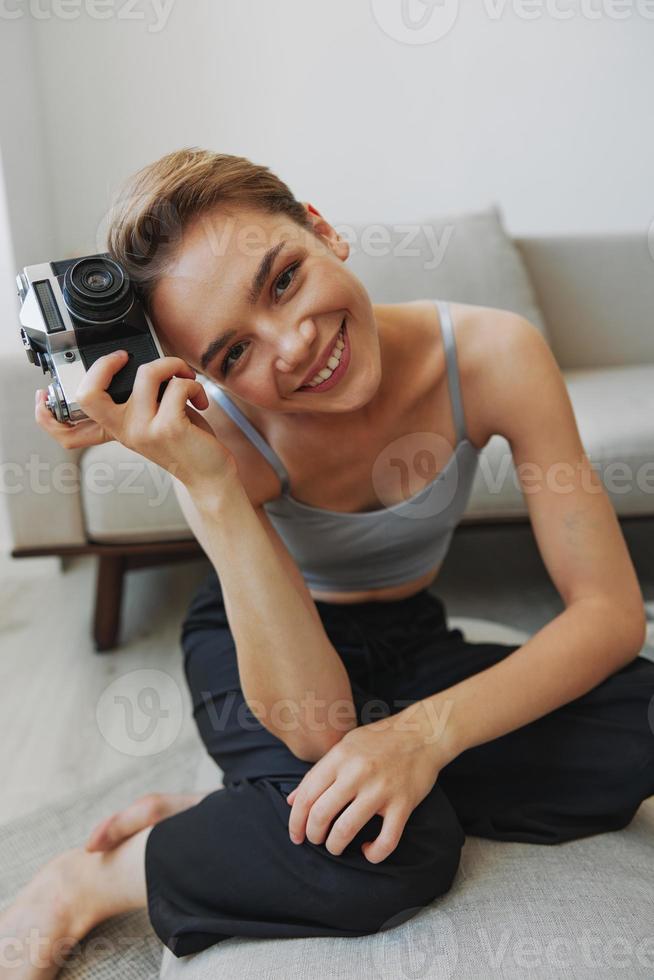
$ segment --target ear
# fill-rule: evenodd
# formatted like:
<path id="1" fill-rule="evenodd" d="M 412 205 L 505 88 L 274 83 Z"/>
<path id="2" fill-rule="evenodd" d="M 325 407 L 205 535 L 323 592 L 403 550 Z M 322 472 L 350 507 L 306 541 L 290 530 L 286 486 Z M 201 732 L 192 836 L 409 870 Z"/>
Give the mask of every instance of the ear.
<path id="1" fill-rule="evenodd" d="M 304 202 L 309 218 L 313 224 L 315 233 L 327 242 L 332 251 L 344 262 L 349 256 L 349 243 L 339 235 L 336 231 L 319 213 L 310 203 Z"/>

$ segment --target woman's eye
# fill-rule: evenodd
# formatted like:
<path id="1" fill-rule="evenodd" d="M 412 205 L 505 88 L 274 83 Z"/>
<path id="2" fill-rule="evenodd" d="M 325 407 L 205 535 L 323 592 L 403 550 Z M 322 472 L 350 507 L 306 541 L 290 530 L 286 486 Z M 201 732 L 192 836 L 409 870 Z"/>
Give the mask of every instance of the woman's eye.
<path id="1" fill-rule="evenodd" d="M 274 285 L 275 291 L 279 285 L 290 276 L 290 280 L 286 282 L 283 292 L 284 293 L 295 277 L 295 274 L 301 264 L 301 260 L 287 267 L 278 277 Z M 226 376 L 233 365 L 240 359 L 240 355 L 233 360 L 230 360 L 234 352 L 240 348 L 247 347 L 247 342 L 241 342 L 231 347 L 227 353 L 221 365 L 223 376 Z"/>
<path id="2" fill-rule="evenodd" d="M 230 357 L 231 357 L 234 351 L 245 346 L 245 342 L 241 342 L 237 344 L 230 348 L 223 361 L 221 366 L 223 375 L 226 376 L 231 367 L 234 362 L 230 361 Z"/>
<path id="3" fill-rule="evenodd" d="M 300 262 L 296 262 L 285 269 L 277 279 L 274 286 L 274 289 L 277 289 L 278 285 L 288 276 L 292 273 L 294 274 L 300 266 Z M 290 281 L 287 285 L 289 285 L 293 281 L 294 275 L 293 275 Z"/>

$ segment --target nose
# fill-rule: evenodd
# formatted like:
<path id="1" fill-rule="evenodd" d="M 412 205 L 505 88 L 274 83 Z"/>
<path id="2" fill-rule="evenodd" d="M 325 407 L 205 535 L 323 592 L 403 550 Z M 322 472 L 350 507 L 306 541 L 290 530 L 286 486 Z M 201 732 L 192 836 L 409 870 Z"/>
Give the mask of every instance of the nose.
<path id="1" fill-rule="evenodd" d="M 276 364 L 278 370 L 285 373 L 293 373 L 301 364 L 309 362 L 311 346 L 316 336 L 315 325 L 312 320 L 303 320 L 299 327 L 291 326 L 277 334 L 277 347 L 278 353 Z"/>

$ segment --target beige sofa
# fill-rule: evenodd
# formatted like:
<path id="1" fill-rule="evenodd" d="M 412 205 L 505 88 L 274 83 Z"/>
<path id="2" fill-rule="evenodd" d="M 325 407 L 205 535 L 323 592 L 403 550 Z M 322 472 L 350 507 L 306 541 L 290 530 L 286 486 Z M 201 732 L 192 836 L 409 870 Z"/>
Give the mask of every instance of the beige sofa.
<path id="1" fill-rule="evenodd" d="M 503 228 L 499 210 L 494 206 L 483 212 L 441 218 L 414 225 L 374 226 L 386 230 L 374 240 L 369 226 L 344 226 L 339 229 L 352 243 L 349 267 L 362 279 L 374 303 L 433 297 L 511 309 L 528 317 L 545 334 L 566 379 L 585 449 L 597 469 L 622 521 L 654 515 L 654 263 L 645 234 L 623 234 L 509 238 Z M 85 450 L 65 451 L 37 427 L 33 417 L 34 389 L 46 387 L 50 379 L 31 367 L 21 349 L 16 325 L 16 354 L 0 361 L 0 423 L 5 493 L 14 557 L 92 553 L 98 556 L 97 596 L 94 623 L 96 650 L 110 650 L 117 644 L 124 572 L 158 562 L 183 560 L 202 553 L 184 518 L 167 472 L 115 442 Z M 520 490 L 506 439 L 494 435 L 481 453 L 479 469 L 462 523 L 528 520 L 526 502 Z"/>

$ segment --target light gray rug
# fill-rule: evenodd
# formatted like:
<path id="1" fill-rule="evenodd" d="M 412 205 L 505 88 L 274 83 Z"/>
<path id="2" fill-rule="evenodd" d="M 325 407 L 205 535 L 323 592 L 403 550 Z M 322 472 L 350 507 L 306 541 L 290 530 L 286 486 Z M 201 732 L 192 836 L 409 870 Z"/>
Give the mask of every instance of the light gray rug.
<path id="1" fill-rule="evenodd" d="M 206 755 L 198 737 L 185 738 L 157 756 L 135 762 L 118 775 L 103 779 L 83 792 L 75 792 L 55 800 L 50 805 L 0 826 L 0 907 L 5 909 L 19 890 L 44 863 L 65 849 L 83 844 L 96 822 L 145 793 L 153 791 L 174 792 L 192 791 L 197 781 L 198 768 Z M 155 980 L 159 975 L 163 946 L 151 927 L 147 913 L 143 910 L 114 917 L 98 926 L 84 939 L 60 974 L 63 980 Z"/>

